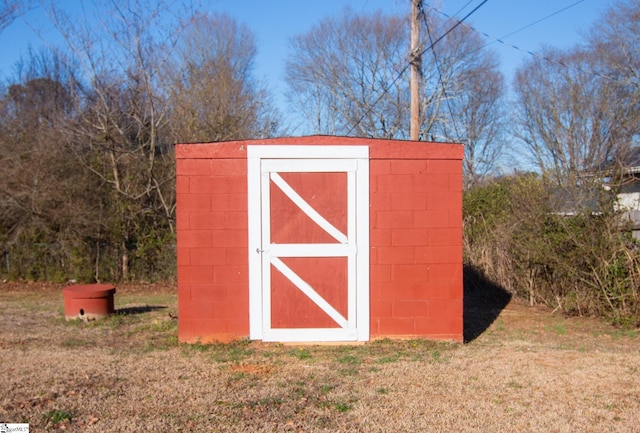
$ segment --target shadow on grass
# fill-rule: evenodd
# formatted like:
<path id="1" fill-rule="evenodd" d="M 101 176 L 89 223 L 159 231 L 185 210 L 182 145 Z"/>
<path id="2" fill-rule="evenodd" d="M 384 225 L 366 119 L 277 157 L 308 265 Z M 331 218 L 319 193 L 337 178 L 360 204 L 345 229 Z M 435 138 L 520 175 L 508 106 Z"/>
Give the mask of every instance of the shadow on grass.
<path id="1" fill-rule="evenodd" d="M 159 310 L 166 309 L 169 307 L 165 306 L 150 306 L 146 305 L 144 306 L 137 306 L 131 307 L 119 308 L 115 310 L 115 315 L 133 315 L 146 313 Z"/>
<path id="2" fill-rule="evenodd" d="M 463 336 L 466 343 L 474 340 L 482 334 L 495 320 L 510 301 L 512 296 L 508 291 L 488 278 L 484 272 L 473 265 L 469 264 L 465 264 L 463 268 L 463 286 L 464 290 L 463 313 Z"/>

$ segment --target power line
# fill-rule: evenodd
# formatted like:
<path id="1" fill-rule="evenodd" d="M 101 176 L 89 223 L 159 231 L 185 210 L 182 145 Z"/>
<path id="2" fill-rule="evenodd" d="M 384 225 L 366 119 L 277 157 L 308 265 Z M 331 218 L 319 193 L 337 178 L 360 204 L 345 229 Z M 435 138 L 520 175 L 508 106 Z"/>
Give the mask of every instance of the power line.
<path id="1" fill-rule="evenodd" d="M 411 61 L 409 61 L 387 88 L 382 93 L 369 107 L 366 111 L 350 129 L 347 133 L 348 136 L 371 111 L 373 108 L 396 82 L 404 75 L 411 64 Z M 420 55 L 424 55 L 428 50 L 433 49 L 434 46 L 460 25 L 470 16 L 486 3 L 489 1 L 487 0 L 483 0 L 482 2 L 460 20 L 457 20 L 453 26 L 440 37 L 430 44 L 430 46 L 421 51 Z"/>
<path id="2" fill-rule="evenodd" d="M 518 29 L 511 32 L 506 35 L 500 37 L 499 39 L 504 39 L 522 31 L 540 23 L 571 8 L 585 1 L 586 0 L 579 0 L 563 8 L 544 17 L 537 20 Z"/>
<path id="3" fill-rule="evenodd" d="M 445 99 L 446 104 L 453 123 L 455 134 L 456 132 L 457 141 L 460 141 L 460 135 L 455 117 L 452 110 L 450 101 L 447 94 L 447 90 L 443 79 L 440 64 L 435 50 L 433 48 L 431 51 L 433 55 L 440 84 L 442 86 L 443 92 Z M 432 36 L 426 15 L 422 12 L 423 21 L 424 21 L 429 39 L 432 47 L 434 45 L 432 40 Z M 448 137 L 446 129 L 446 125 L 443 124 L 444 132 Z"/>
<path id="4" fill-rule="evenodd" d="M 489 0 L 483 0 L 482 2 L 460 20 L 456 22 L 456 24 L 452 27 L 434 42 L 428 47 L 424 49 L 421 53 L 422 54 L 431 49 L 439 42 L 456 28 L 460 25 L 470 16 L 474 13 Z"/>
<path id="5" fill-rule="evenodd" d="M 580 0 L 570 5 L 563 8 L 543 18 L 539 19 L 508 34 L 499 38 L 495 37 L 477 29 L 466 23 L 463 24 L 472 31 L 481 35 L 493 42 L 497 42 L 508 47 L 541 60 L 557 64 L 566 68 L 571 69 L 588 74 L 614 82 L 622 84 L 627 84 L 640 87 L 640 83 L 634 83 L 631 79 L 621 80 L 615 77 L 599 72 L 585 69 L 575 65 L 571 65 L 561 61 L 529 50 L 523 49 L 517 46 L 504 41 L 503 39 L 530 27 L 554 16 L 580 3 L 585 0 Z M 429 5 L 428 8 L 433 11 L 451 20 L 457 19 Z M 484 48 L 490 44 L 486 44 L 477 50 Z"/>
<path id="6" fill-rule="evenodd" d="M 454 15 L 455 16 L 462 12 L 469 4 L 473 2 L 473 0 L 468 0 L 466 4 L 461 7 Z"/>

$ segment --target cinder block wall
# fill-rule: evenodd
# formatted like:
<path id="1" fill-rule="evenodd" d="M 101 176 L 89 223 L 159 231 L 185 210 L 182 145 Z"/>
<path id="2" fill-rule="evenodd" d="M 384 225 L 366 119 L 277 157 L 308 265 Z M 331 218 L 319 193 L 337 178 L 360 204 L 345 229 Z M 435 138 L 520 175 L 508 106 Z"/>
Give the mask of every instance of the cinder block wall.
<path id="1" fill-rule="evenodd" d="M 179 341 L 222 341 L 249 336 L 247 173 L 246 145 L 368 145 L 370 150 L 370 319 L 372 339 L 390 336 L 422 337 L 463 341 L 462 235 L 462 145 L 320 136 L 287 138 L 176 146 L 179 327 Z"/>
<path id="2" fill-rule="evenodd" d="M 370 164 L 370 205 L 371 329 L 372 338 L 390 336 L 425 336 L 436 339 L 462 340 L 463 331 L 462 244 L 462 169 L 460 149 L 426 143 L 423 148 L 384 153 L 372 148 Z"/>
<path id="3" fill-rule="evenodd" d="M 179 331 L 179 341 L 206 343 L 215 340 L 224 341 L 249 335 L 248 248 L 247 181 L 247 166 L 246 153 L 238 146 L 222 144 L 215 151 L 196 145 L 176 147 L 177 165 L 176 190 L 177 216 Z"/>

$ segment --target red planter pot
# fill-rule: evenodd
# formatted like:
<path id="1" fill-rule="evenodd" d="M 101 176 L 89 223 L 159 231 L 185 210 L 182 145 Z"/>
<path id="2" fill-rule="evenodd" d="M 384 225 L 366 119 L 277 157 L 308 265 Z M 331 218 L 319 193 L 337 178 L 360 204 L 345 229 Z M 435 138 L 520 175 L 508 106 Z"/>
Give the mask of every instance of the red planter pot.
<path id="1" fill-rule="evenodd" d="M 114 313 L 114 296 L 116 289 L 113 285 L 107 284 L 89 284 L 87 285 L 76 285 L 67 287 L 63 289 L 65 316 L 65 320 L 72 320 L 77 319 L 90 320 L 102 318 Z"/>

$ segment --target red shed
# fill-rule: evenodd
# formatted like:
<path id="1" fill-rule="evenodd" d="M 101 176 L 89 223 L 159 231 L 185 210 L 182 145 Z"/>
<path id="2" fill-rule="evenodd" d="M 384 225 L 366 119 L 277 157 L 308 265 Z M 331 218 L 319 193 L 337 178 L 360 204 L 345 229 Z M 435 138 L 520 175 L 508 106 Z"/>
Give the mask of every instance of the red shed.
<path id="1" fill-rule="evenodd" d="M 194 342 L 224 341 L 237 338 L 287 342 L 363 341 L 385 337 L 417 337 L 463 341 L 462 229 L 462 145 L 456 144 L 322 136 L 176 145 L 179 320 L 179 341 Z"/>

